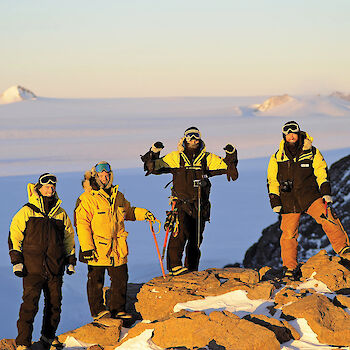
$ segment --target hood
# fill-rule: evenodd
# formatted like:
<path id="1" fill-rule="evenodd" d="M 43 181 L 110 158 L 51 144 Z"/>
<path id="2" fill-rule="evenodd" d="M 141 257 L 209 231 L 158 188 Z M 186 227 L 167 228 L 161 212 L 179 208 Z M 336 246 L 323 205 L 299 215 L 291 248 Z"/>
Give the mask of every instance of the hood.
<path id="1" fill-rule="evenodd" d="M 94 166 L 91 170 L 87 170 L 84 174 L 84 178 L 82 182 L 82 186 L 86 192 L 90 192 L 92 190 L 99 190 L 102 186 L 102 184 L 96 175 L 97 175 L 95 168 Z M 105 188 L 107 189 L 112 187 L 113 181 L 113 170 L 109 173 L 111 174 L 110 179 L 106 187 Z"/>
<path id="2" fill-rule="evenodd" d="M 45 212 L 43 200 L 42 196 L 37 192 L 36 185 L 32 183 L 28 183 L 27 187 L 28 197 L 28 202 L 38 208 L 43 213 Z M 55 206 L 53 207 L 48 215 L 48 216 L 52 216 L 57 210 L 60 206 L 62 201 L 58 198 L 57 192 L 55 192 L 54 197 L 57 201 Z"/>
<path id="3" fill-rule="evenodd" d="M 303 148 L 301 148 L 305 151 L 311 149 L 313 140 L 313 136 L 312 138 L 307 132 L 303 131 L 300 132 L 300 137 L 303 138 Z M 284 150 L 284 146 L 286 142 L 284 139 L 282 139 L 279 146 L 279 150 L 283 151 Z"/>

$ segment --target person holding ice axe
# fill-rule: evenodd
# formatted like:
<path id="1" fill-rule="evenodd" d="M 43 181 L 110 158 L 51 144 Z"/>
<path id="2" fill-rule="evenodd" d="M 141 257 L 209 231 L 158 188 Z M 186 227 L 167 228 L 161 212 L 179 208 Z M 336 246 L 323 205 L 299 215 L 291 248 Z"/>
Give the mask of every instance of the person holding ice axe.
<path id="1" fill-rule="evenodd" d="M 200 247 L 203 237 L 205 223 L 210 217 L 210 206 L 209 197 L 211 184 L 208 178 L 216 175 L 227 174 L 228 181 L 237 179 L 238 175 L 236 166 L 238 162 L 236 149 L 230 144 L 225 146 L 226 157 L 222 158 L 212 153 L 207 152 L 199 130 L 195 127 L 189 127 L 185 132 L 178 145 L 178 150 L 159 158 L 160 152 L 164 147 L 161 141 L 154 143 L 148 152 L 141 157 L 146 175 L 153 174 L 171 173 L 173 177 L 172 195 L 171 200 L 172 209 L 168 214 L 166 223 L 172 227 L 172 232 L 170 236 L 167 253 L 167 266 L 170 275 L 177 276 L 188 272 L 198 270 L 200 258 Z M 182 256 L 186 245 L 186 257 L 183 267 Z"/>
<path id="2" fill-rule="evenodd" d="M 88 264 L 88 277 L 87 288 L 88 300 L 92 317 L 96 320 L 109 317 L 127 320 L 133 317 L 125 311 L 128 274 L 127 263 L 128 248 L 127 243 L 128 232 L 125 231 L 124 220 L 147 220 L 153 223 L 157 221 L 155 217 L 149 210 L 132 206 L 113 183 L 113 174 L 110 164 L 102 160 L 90 170 L 85 173 L 83 183 L 84 193 L 78 198 L 75 211 L 75 223 L 80 244 L 79 260 Z M 107 310 L 103 302 L 103 290 L 105 270 L 107 270 L 111 280 L 109 310 Z"/>

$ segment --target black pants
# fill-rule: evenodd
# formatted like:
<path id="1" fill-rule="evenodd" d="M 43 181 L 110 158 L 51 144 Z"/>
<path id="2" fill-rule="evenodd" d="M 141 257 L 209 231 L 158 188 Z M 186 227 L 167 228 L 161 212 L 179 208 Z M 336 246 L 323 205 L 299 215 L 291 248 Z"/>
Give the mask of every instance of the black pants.
<path id="1" fill-rule="evenodd" d="M 111 280 L 110 293 L 110 298 L 109 309 L 112 314 L 122 311 L 125 311 L 126 297 L 128 274 L 127 264 L 115 267 L 95 266 L 88 265 L 88 270 L 87 293 L 90 310 L 93 317 L 98 315 L 98 313 L 106 309 L 103 298 L 103 291 L 105 272 L 106 269 Z"/>
<path id="2" fill-rule="evenodd" d="M 18 335 L 16 339 L 16 344 L 19 345 L 31 346 L 34 318 L 38 311 L 38 305 L 40 298 L 41 292 L 43 289 L 44 297 L 44 303 L 43 320 L 41 334 L 50 339 L 55 338 L 55 333 L 59 324 L 61 311 L 62 291 L 62 286 L 63 280 L 62 276 L 54 276 L 47 278 L 40 275 L 32 275 L 30 274 L 23 278 L 23 301 L 20 308 L 18 322 L 17 320 Z"/>
<path id="3" fill-rule="evenodd" d="M 182 257 L 186 244 L 186 256 L 184 265 L 191 271 L 198 271 L 200 256 L 201 254 L 198 246 L 197 219 L 189 215 L 186 211 L 179 209 L 178 213 L 179 217 L 179 224 L 178 235 L 175 237 L 171 235 L 168 246 L 167 253 L 167 268 L 169 270 L 177 266 L 182 266 Z M 201 219 L 200 238 L 199 246 L 202 242 L 203 238 L 203 233 L 205 226 L 205 221 Z"/>

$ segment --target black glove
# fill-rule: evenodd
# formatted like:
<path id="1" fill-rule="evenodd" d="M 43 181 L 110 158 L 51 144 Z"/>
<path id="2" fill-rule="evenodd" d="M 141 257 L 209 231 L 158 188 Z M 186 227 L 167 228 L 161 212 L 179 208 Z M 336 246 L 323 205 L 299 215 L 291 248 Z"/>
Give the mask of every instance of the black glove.
<path id="1" fill-rule="evenodd" d="M 94 259 L 96 255 L 95 250 L 91 249 L 93 250 L 83 251 L 82 253 L 83 257 L 86 261 L 90 261 L 94 260 Z"/>
<path id="2" fill-rule="evenodd" d="M 150 150 L 154 153 L 159 153 L 164 147 L 163 143 L 159 141 L 158 141 L 156 142 L 152 145 L 152 146 Z"/>
<path id="3" fill-rule="evenodd" d="M 18 263 L 14 265 L 13 266 L 13 271 L 16 276 L 21 278 L 27 275 L 27 273 L 24 265 L 22 264 L 24 263 Z"/>
<path id="4" fill-rule="evenodd" d="M 230 154 L 234 153 L 235 149 L 235 148 L 232 144 L 228 144 L 222 149 L 224 149 L 226 153 Z"/>

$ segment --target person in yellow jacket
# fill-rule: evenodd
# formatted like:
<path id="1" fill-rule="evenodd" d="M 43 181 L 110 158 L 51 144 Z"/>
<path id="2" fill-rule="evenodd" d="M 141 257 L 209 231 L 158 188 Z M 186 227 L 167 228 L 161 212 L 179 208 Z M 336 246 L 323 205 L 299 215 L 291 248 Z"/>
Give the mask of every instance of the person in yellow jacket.
<path id="1" fill-rule="evenodd" d="M 210 220 L 210 204 L 209 199 L 211 184 L 209 178 L 217 175 L 226 174 L 228 181 L 238 179 L 237 162 L 237 150 L 230 144 L 225 146 L 226 157 L 222 158 L 207 151 L 199 129 L 194 126 L 186 129 L 178 144 L 178 150 L 171 152 L 160 158 L 160 152 L 164 147 L 161 142 L 154 143 L 151 148 L 141 159 L 144 163 L 144 170 L 147 171 L 146 175 L 153 174 L 157 175 L 170 172 L 173 176 L 172 199 L 176 204 L 172 212 L 176 213 L 178 218 L 178 230 L 172 233 L 169 240 L 167 255 L 167 266 L 170 275 L 177 276 L 188 272 L 198 270 L 201 252 L 200 251 L 206 221 Z M 183 267 L 182 259 L 184 250 L 186 250 L 186 256 Z"/>
<path id="2" fill-rule="evenodd" d="M 274 212 L 281 214 L 281 226 L 282 234 L 280 239 L 281 253 L 286 278 L 297 278 L 297 265 L 298 230 L 300 215 L 304 212 L 313 217 L 322 227 L 329 239 L 336 253 L 345 258 L 350 260 L 349 238 L 337 221 L 329 207 L 332 202 L 330 181 L 329 182 L 327 165 L 320 151 L 312 145 L 313 138 L 303 131 L 295 121 L 288 121 L 282 128 L 283 137 L 277 152 L 271 156 L 268 167 L 267 180 L 270 203 Z"/>
<path id="3" fill-rule="evenodd" d="M 46 350 L 52 347 L 57 349 L 63 348 L 63 344 L 59 342 L 55 334 L 60 320 L 63 276 L 66 266 L 66 273 L 70 275 L 75 272 L 74 267 L 76 261 L 75 254 L 74 231 L 68 215 L 61 206 L 61 201 L 58 197 L 56 191 L 57 178 L 54 174 L 46 173 L 40 176 L 36 184 L 29 183 L 27 187 L 28 193 L 28 202 L 16 214 L 11 223 L 9 237 L 9 252 L 15 275 L 23 278 L 23 302 L 20 307 L 19 318 L 17 323 L 18 331 L 16 342 L 18 350 L 25 350 L 29 349 Z M 44 294 L 44 309 L 41 336 L 40 340 L 32 345 L 32 335 L 34 318 L 37 313 L 41 290 Z"/>
<path id="4" fill-rule="evenodd" d="M 105 317 L 125 319 L 131 318 L 131 315 L 127 314 L 125 309 L 127 282 L 128 278 L 127 261 L 128 250 L 127 241 L 128 232 L 125 231 L 124 220 L 148 220 L 152 222 L 156 220 L 153 214 L 146 209 L 131 206 L 124 196 L 113 183 L 113 174 L 110 164 L 102 160 L 94 166 L 91 171 L 85 173 L 83 184 L 85 191 L 78 199 L 75 211 L 75 223 L 81 250 L 79 255 L 80 261 L 88 263 L 88 272 L 87 291 L 89 305 L 92 317 L 96 320 Z M 111 281 L 109 311 L 105 307 L 103 301 L 103 293 L 104 277 L 106 269 L 110 277 Z"/>

